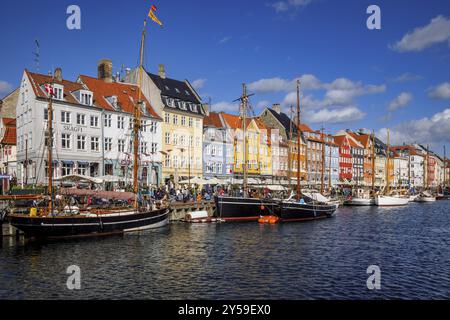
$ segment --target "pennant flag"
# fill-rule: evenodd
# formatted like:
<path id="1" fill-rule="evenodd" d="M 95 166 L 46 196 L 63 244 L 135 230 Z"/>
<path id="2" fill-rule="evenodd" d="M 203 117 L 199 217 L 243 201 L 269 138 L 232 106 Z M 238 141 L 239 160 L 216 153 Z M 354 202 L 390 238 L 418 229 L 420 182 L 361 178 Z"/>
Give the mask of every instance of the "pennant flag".
<path id="1" fill-rule="evenodd" d="M 155 10 L 156 12 L 156 8 L 153 4 L 151 8 L 151 9 L 148 15 L 153 21 L 161 26 L 163 25 L 161 21 L 158 19 L 154 13 Z"/>
<path id="2" fill-rule="evenodd" d="M 152 5 L 151 8 L 151 10 L 156 12 L 157 10 L 156 6 L 154 5 Z"/>
<path id="3" fill-rule="evenodd" d="M 52 86 L 49 84 L 45 84 L 45 90 L 49 95 L 54 96 L 55 94 L 55 92 L 53 86 Z"/>

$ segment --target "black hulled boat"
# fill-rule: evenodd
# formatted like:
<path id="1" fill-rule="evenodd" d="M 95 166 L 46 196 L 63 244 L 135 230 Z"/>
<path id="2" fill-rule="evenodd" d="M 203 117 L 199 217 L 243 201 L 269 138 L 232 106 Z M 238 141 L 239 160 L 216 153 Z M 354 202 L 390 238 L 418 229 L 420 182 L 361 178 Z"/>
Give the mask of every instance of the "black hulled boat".
<path id="1" fill-rule="evenodd" d="M 143 206 L 138 202 L 139 186 L 138 172 L 139 166 L 139 135 L 141 128 L 141 111 L 143 107 L 141 83 L 138 84 L 138 99 L 134 106 L 134 119 L 133 140 L 134 152 L 133 185 L 135 199 L 133 208 L 127 209 L 112 209 L 101 212 L 94 209 L 89 209 L 83 212 L 71 207 L 62 209 L 54 208 L 53 171 L 53 145 L 52 141 L 53 135 L 53 112 L 52 103 L 54 92 L 52 83 L 54 80 L 50 79 L 50 83 L 44 84 L 49 97 L 48 114 L 47 157 L 48 169 L 47 173 L 48 181 L 48 208 L 38 216 L 37 208 L 30 208 L 30 214 L 10 214 L 8 218 L 11 225 L 24 232 L 25 236 L 39 238 L 67 238 L 116 234 L 139 231 L 165 226 L 169 223 L 169 210 L 165 208 L 157 209 L 152 206 Z M 145 41 L 146 21 L 142 33 L 140 60 L 140 72 L 143 73 L 143 54 Z"/>
<path id="2" fill-rule="evenodd" d="M 229 197 L 215 196 L 216 216 L 225 221 L 257 221 L 262 216 L 276 215 L 278 211 L 278 202 L 270 199 L 264 199 L 237 197 Z"/>

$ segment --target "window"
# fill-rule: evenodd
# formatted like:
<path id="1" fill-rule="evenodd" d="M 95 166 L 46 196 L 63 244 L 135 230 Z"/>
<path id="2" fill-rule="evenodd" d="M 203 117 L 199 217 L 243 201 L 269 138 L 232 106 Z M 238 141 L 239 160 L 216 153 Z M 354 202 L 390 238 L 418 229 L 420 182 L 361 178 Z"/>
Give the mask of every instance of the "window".
<path id="1" fill-rule="evenodd" d="M 121 152 L 125 152 L 125 140 L 123 139 L 118 139 L 118 151 Z"/>
<path id="2" fill-rule="evenodd" d="M 72 174 L 73 170 L 73 163 L 63 161 L 62 166 L 62 176 L 67 176 Z"/>
<path id="3" fill-rule="evenodd" d="M 181 146 L 185 146 L 185 141 L 186 143 L 185 138 L 185 137 L 183 134 L 180 138 L 180 144 Z"/>
<path id="4" fill-rule="evenodd" d="M 85 120 L 86 116 L 83 114 L 77 114 L 77 125 L 85 125 Z"/>
<path id="5" fill-rule="evenodd" d="M 104 115 L 104 126 L 109 128 L 110 127 L 112 126 L 112 115 Z"/>
<path id="6" fill-rule="evenodd" d="M 189 119 L 189 127 L 193 127 L 193 119 L 191 116 Z"/>
<path id="7" fill-rule="evenodd" d="M 156 154 L 158 151 L 158 144 L 156 143 L 152 143 L 151 149 L 151 153 L 154 154 Z"/>
<path id="8" fill-rule="evenodd" d="M 170 114 L 169 113 L 165 113 L 165 123 L 170 123 Z"/>
<path id="9" fill-rule="evenodd" d="M 170 133 L 166 132 L 165 135 L 165 144 L 170 144 Z"/>
<path id="10" fill-rule="evenodd" d="M 196 118 L 195 123 L 196 128 L 200 128 L 200 121 L 201 120 L 197 119 Z"/>
<path id="11" fill-rule="evenodd" d="M 157 129 L 157 123 L 153 121 L 150 121 L 150 132 L 152 133 L 156 133 Z"/>
<path id="12" fill-rule="evenodd" d="M 147 154 L 148 149 L 147 148 L 147 142 L 143 141 L 141 141 L 140 144 L 140 148 L 139 152 L 145 154 Z"/>
<path id="13" fill-rule="evenodd" d="M 45 147 L 48 147 L 48 133 L 46 130 L 45 135 Z M 53 138 L 51 139 L 52 143 L 52 147 L 55 147 L 55 132 L 53 132 Z M 19 150 L 20 148 L 20 144 L 19 145 Z M 20 142 L 20 140 L 18 141 Z"/>
<path id="14" fill-rule="evenodd" d="M 192 135 L 191 137 L 190 135 L 189 140 L 189 146 L 192 147 L 193 147 L 193 143 L 194 145 L 193 140 L 194 140 Z"/>
<path id="15" fill-rule="evenodd" d="M 178 136 L 179 135 L 175 134 L 173 136 L 173 144 L 176 145 L 178 144 Z"/>
<path id="16" fill-rule="evenodd" d="M 173 166 L 174 168 L 178 168 L 178 158 L 175 154 L 173 157 Z"/>
<path id="17" fill-rule="evenodd" d="M 187 117 L 183 116 L 181 118 L 181 124 L 182 126 L 186 126 L 186 118 Z"/>
<path id="18" fill-rule="evenodd" d="M 141 121 L 141 131 L 146 132 L 147 132 L 147 121 L 143 120 L 145 121 Z"/>
<path id="19" fill-rule="evenodd" d="M 121 116 L 118 116 L 117 121 L 117 128 L 120 129 L 124 129 L 125 117 Z"/>
<path id="20" fill-rule="evenodd" d="M 61 145 L 62 149 L 70 149 L 71 147 L 71 134 L 62 134 L 61 137 Z"/>
<path id="21" fill-rule="evenodd" d="M 129 129 L 132 130 L 134 129 L 134 118 L 130 117 L 129 122 Z"/>
<path id="22" fill-rule="evenodd" d="M 173 115 L 173 123 L 174 125 L 178 125 L 178 115 Z"/>
<path id="23" fill-rule="evenodd" d="M 99 151 L 99 137 L 92 137 L 90 138 L 91 144 L 91 150 L 94 151 Z"/>
<path id="24" fill-rule="evenodd" d="M 111 151 L 112 149 L 112 138 L 105 138 L 104 141 L 104 150 L 107 151 Z"/>
<path id="25" fill-rule="evenodd" d="M 70 112 L 62 111 L 61 112 L 61 123 L 63 123 L 70 124 L 71 120 L 71 116 Z"/>
<path id="26" fill-rule="evenodd" d="M 170 155 L 169 157 L 169 155 L 165 155 L 165 167 L 171 167 Z"/>
<path id="27" fill-rule="evenodd" d="M 86 163 L 78 163 L 77 171 L 76 169 L 78 175 L 86 176 L 87 174 L 88 164 Z"/>
<path id="28" fill-rule="evenodd" d="M 90 119 L 90 123 L 91 127 L 98 127 L 99 125 L 99 120 L 98 116 L 91 116 Z"/>
<path id="29" fill-rule="evenodd" d="M 92 95 L 89 93 L 81 93 L 81 104 L 82 104 L 90 106 L 92 105 Z"/>
<path id="30" fill-rule="evenodd" d="M 86 150 L 86 137 L 82 135 L 78 135 L 77 138 L 77 150 Z"/>
<path id="31" fill-rule="evenodd" d="M 59 100 L 63 100 L 63 88 L 61 86 L 53 85 L 55 96 L 54 94 L 54 99 Z"/>

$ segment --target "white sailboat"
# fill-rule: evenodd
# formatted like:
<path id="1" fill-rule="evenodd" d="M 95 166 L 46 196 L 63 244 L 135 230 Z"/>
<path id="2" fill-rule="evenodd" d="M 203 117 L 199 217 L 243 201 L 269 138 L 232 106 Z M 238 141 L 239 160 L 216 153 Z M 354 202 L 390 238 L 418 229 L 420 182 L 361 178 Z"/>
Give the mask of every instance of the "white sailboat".
<path id="1" fill-rule="evenodd" d="M 429 193 L 425 191 L 426 192 L 422 192 L 419 196 L 418 194 L 417 198 L 413 201 L 422 203 L 425 202 L 433 202 L 437 201 L 436 197 L 433 196 Z"/>
<path id="2" fill-rule="evenodd" d="M 389 169 L 390 151 L 389 141 L 390 137 L 389 130 L 388 131 L 387 139 L 386 172 L 386 186 L 385 195 L 377 195 L 375 199 L 375 204 L 378 206 L 403 206 L 409 204 L 409 197 L 402 197 L 399 195 L 390 195 L 390 171 Z"/>

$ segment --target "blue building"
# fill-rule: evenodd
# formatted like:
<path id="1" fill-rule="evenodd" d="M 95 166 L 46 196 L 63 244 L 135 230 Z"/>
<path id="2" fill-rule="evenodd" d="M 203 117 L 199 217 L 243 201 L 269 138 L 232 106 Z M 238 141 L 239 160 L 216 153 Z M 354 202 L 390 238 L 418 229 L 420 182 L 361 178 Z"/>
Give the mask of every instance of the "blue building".
<path id="1" fill-rule="evenodd" d="M 218 178 L 223 178 L 227 176 L 228 169 L 227 152 L 231 150 L 227 150 L 226 143 L 227 132 L 222 119 L 219 113 L 211 112 L 207 112 L 203 125 L 203 175 L 206 179 L 215 177 Z"/>
<path id="2" fill-rule="evenodd" d="M 331 172 L 331 187 L 336 187 L 339 182 L 339 147 L 334 141 L 333 136 L 329 135 L 324 135 L 325 145 L 326 143 L 325 150 L 325 182 L 325 188 L 327 189 L 329 188 L 330 174 Z"/>

